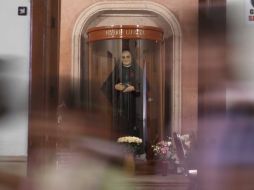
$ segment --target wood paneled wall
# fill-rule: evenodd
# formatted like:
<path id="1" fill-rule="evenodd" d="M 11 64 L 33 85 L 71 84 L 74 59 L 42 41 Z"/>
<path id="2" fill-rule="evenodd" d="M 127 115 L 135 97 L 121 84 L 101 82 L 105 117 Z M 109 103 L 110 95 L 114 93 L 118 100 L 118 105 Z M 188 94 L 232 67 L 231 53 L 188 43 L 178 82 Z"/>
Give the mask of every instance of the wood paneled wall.
<path id="1" fill-rule="evenodd" d="M 222 131 L 225 124 L 224 122 L 226 111 L 226 82 L 227 78 L 226 55 L 226 0 L 199 0 L 199 64 L 198 75 L 199 99 L 198 112 L 199 116 L 198 139 L 198 153 L 196 157 L 199 175 L 198 180 L 199 184 L 198 185 L 199 189 L 205 190 L 216 189 L 228 189 L 224 184 L 228 183 L 225 177 L 226 176 L 225 169 L 216 166 L 216 158 L 221 157 L 218 155 L 218 149 Z"/>
<path id="2" fill-rule="evenodd" d="M 28 164 L 29 170 L 43 165 L 54 158 L 55 154 L 56 142 L 57 115 L 58 93 L 58 74 L 59 40 L 60 0 L 31 0 L 31 37 L 30 72 L 29 117 L 29 131 L 28 154 Z"/>
<path id="3" fill-rule="evenodd" d="M 199 0 L 199 55 L 198 60 L 199 64 L 198 71 L 198 78 L 199 100 L 199 105 L 198 109 L 199 117 L 204 116 L 212 111 L 216 111 L 218 109 L 225 111 L 226 102 L 225 95 L 226 91 L 225 84 L 227 79 L 226 56 L 226 0 Z"/>

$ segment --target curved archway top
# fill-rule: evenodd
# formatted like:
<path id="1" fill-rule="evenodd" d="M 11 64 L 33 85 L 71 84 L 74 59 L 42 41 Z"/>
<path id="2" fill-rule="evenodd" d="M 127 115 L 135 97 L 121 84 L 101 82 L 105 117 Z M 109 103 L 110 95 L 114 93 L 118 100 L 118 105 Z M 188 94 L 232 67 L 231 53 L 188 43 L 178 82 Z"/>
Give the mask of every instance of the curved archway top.
<path id="1" fill-rule="evenodd" d="M 146 11 L 146 13 L 150 13 L 158 15 L 162 19 L 167 23 L 167 27 L 172 30 L 173 44 L 173 55 L 172 76 L 170 76 L 172 80 L 172 124 L 172 130 L 179 133 L 181 132 L 182 114 L 182 109 L 181 76 L 182 70 L 181 66 L 182 48 L 182 33 L 180 25 L 174 14 L 170 10 L 164 6 L 160 4 L 149 1 L 143 1 L 137 0 L 133 1 L 129 0 L 123 1 L 118 1 L 112 0 L 108 1 L 98 2 L 94 4 L 83 10 L 79 17 L 77 19 L 73 30 L 72 39 L 72 62 L 73 88 L 77 90 L 80 84 L 77 79 L 81 76 L 80 63 L 81 58 L 80 52 L 82 32 L 86 30 L 91 22 L 98 16 L 105 13 L 111 13 L 115 11 L 128 11 L 133 13 L 135 12 Z"/>
<path id="2" fill-rule="evenodd" d="M 89 24 L 87 21 L 96 16 L 105 12 L 110 11 L 144 11 L 148 12 L 155 13 L 165 20 L 169 25 L 171 28 L 174 37 L 175 36 L 181 36 L 182 34 L 180 25 L 178 21 L 175 16 L 169 9 L 162 5 L 154 2 L 148 1 L 105 1 L 101 2 L 98 2 L 90 6 L 86 9 L 85 8 L 77 19 L 74 28 L 73 33 L 76 34 L 83 30 L 84 28 L 86 29 L 88 24 Z"/>

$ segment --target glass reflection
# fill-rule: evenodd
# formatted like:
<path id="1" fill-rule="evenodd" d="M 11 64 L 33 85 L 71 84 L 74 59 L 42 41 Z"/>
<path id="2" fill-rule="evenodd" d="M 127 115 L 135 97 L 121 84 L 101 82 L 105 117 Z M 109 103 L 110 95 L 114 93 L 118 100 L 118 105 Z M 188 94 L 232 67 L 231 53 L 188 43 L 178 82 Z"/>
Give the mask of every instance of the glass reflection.
<path id="1" fill-rule="evenodd" d="M 169 102 L 170 96 L 166 96 L 167 100 L 165 101 L 165 89 L 169 89 L 170 82 L 165 82 L 165 75 L 168 70 L 165 70 L 165 66 L 161 56 L 161 43 L 152 40 L 130 39 L 114 39 L 112 40 L 102 40 L 89 43 L 87 48 L 88 56 L 86 61 L 83 65 L 82 86 L 82 97 L 83 107 L 87 110 L 100 115 L 101 120 L 97 123 L 101 123 L 103 127 L 107 127 L 111 134 L 112 138 L 116 140 L 119 136 L 126 136 L 130 135 L 139 137 L 143 139 L 144 145 L 148 142 L 151 142 L 164 136 L 169 136 L 168 128 L 165 124 L 170 117 L 165 115 L 165 110 L 169 110 L 169 104 L 164 102 Z M 168 133 L 162 134 L 166 131 Z"/>

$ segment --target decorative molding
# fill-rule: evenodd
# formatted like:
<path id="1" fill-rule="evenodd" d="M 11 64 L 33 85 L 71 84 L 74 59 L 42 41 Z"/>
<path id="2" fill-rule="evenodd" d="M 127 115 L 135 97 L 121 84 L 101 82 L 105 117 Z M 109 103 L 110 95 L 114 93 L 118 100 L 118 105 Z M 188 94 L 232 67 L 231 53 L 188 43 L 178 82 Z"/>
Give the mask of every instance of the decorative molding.
<path id="1" fill-rule="evenodd" d="M 27 156 L 0 156 L 0 162 L 27 162 Z"/>
<path id="2" fill-rule="evenodd" d="M 73 82 L 72 84 L 74 89 L 79 89 L 80 65 L 80 55 L 81 41 L 82 31 L 86 30 L 93 19 L 98 16 L 102 14 L 109 13 L 114 13 L 114 11 L 127 11 L 135 13 L 140 11 L 155 14 L 168 23 L 168 25 L 172 31 L 173 39 L 173 56 L 172 87 L 172 104 L 172 123 L 173 131 L 177 132 L 181 132 L 181 122 L 182 118 L 181 109 L 182 106 L 181 101 L 182 97 L 181 90 L 181 66 L 182 34 L 181 30 L 180 25 L 175 16 L 169 9 L 164 6 L 160 4 L 149 1 L 104 1 L 93 4 L 83 11 L 77 19 L 74 28 L 72 36 L 72 76 Z"/>

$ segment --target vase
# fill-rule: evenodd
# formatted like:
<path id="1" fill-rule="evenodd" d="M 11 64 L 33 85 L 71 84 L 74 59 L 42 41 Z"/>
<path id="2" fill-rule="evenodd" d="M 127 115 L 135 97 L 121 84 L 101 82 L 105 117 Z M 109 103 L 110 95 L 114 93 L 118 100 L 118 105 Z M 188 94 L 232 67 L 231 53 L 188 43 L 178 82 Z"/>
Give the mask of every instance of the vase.
<path id="1" fill-rule="evenodd" d="M 134 155 L 132 153 L 128 153 L 125 155 L 124 162 L 124 169 L 128 174 L 133 175 L 135 174 L 135 164 Z"/>
<path id="2" fill-rule="evenodd" d="M 177 174 L 175 173 L 177 173 L 176 169 L 177 171 L 177 167 L 174 161 L 170 160 L 169 159 L 168 169 L 169 173 Z"/>
<path id="3" fill-rule="evenodd" d="M 160 171 L 161 175 L 166 176 L 168 175 L 169 162 L 165 160 L 161 160 L 163 161 L 160 161 Z"/>

